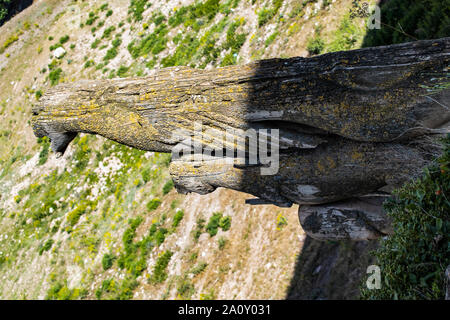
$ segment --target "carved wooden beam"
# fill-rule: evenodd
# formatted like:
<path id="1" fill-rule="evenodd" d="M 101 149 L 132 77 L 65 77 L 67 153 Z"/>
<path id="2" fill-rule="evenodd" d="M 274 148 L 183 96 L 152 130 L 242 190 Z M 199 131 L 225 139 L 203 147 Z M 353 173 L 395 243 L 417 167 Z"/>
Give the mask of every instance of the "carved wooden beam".
<path id="1" fill-rule="evenodd" d="M 279 149 L 279 169 L 272 175 L 262 175 L 260 170 L 269 164 L 260 161 L 255 164 L 217 156 L 214 152 L 200 161 L 193 155 L 184 155 L 171 163 L 170 172 L 179 191 L 205 193 L 224 187 L 252 194 L 267 202 L 289 207 L 292 203 L 314 205 L 323 204 L 366 195 L 381 190 L 389 190 L 416 176 L 438 151 L 430 136 L 449 132 L 450 112 L 450 90 L 442 90 L 431 95 L 425 87 L 433 87 L 447 75 L 450 59 L 450 37 L 395 45 L 332 53 L 310 58 L 270 59 L 255 62 L 245 65 L 206 70 L 178 67 L 156 70 L 152 76 L 141 78 L 101 80 L 86 80 L 59 85 L 47 91 L 33 109 L 32 126 L 37 137 L 47 136 L 51 139 L 53 151 L 62 153 L 78 132 L 98 134 L 123 144 L 144 150 L 168 152 L 190 137 L 200 147 L 192 153 L 203 152 L 207 149 L 242 150 L 249 157 L 249 150 L 242 147 L 243 135 L 250 129 L 254 129 L 258 138 L 266 134 L 270 146 Z M 222 146 L 209 132 L 231 133 L 232 138 Z M 274 129 L 279 129 L 279 140 L 274 139 Z M 197 135 L 200 123 L 202 135 Z"/>

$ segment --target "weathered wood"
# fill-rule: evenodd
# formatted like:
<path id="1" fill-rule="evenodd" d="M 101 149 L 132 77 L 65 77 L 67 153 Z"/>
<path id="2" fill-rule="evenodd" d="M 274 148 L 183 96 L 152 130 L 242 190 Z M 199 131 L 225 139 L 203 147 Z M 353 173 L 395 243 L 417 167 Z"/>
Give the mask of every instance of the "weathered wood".
<path id="1" fill-rule="evenodd" d="M 382 236 L 392 234 L 391 220 L 385 213 L 381 207 L 386 197 L 380 196 L 374 196 L 372 197 L 362 197 L 320 206 L 300 206 L 299 211 L 299 219 L 303 229 L 312 237 L 319 240 L 326 240 L 331 238 L 335 240 L 365 240 L 376 239 Z"/>
<path id="2" fill-rule="evenodd" d="M 59 85 L 47 91 L 33 110 L 32 126 L 37 137 L 50 136 L 53 151 L 63 152 L 78 132 L 97 134 L 132 147 L 150 151 L 171 152 L 174 146 L 191 136 L 200 144 L 200 151 L 219 147 L 217 140 L 195 137 L 196 124 L 201 123 L 203 132 L 214 129 L 218 133 L 233 130 L 235 141 L 225 144 L 224 149 L 239 149 L 239 135 L 248 129 L 279 129 L 279 144 L 269 139 L 271 144 L 280 148 L 280 169 L 274 175 L 261 175 L 262 163 L 255 164 L 243 163 L 236 160 L 226 161 L 214 154 L 201 162 L 188 155 L 172 161 L 170 171 L 179 192 L 208 193 L 220 186 L 246 192 L 284 207 L 293 204 L 325 204 L 399 186 L 419 173 L 436 152 L 428 136 L 449 131 L 450 113 L 448 107 L 450 100 L 450 90 L 443 90 L 429 97 L 424 86 L 433 86 L 440 75 L 447 72 L 450 60 L 450 38 L 395 45 L 332 53 L 310 58 L 274 59 L 210 70 L 199 70 L 186 67 L 174 67 L 155 71 L 154 75 L 143 78 L 81 81 Z"/>

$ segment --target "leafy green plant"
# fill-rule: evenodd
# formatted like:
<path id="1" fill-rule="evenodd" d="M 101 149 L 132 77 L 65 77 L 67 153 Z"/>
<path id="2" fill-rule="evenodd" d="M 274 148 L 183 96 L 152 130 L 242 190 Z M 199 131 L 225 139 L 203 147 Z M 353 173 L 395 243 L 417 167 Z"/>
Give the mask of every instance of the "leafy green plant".
<path id="1" fill-rule="evenodd" d="M 69 41 L 70 38 L 69 35 L 66 35 L 62 37 L 59 39 L 59 44 L 62 45 Z"/>
<path id="2" fill-rule="evenodd" d="M 122 78 L 126 76 L 128 71 L 129 71 L 130 68 L 125 66 L 121 65 L 117 71 L 117 75 Z"/>
<path id="3" fill-rule="evenodd" d="M 153 33 L 150 34 L 145 37 L 137 44 L 133 41 L 128 45 L 128 49 L 133 58 L 137 58 L 137 57 L 146 55 L 150 53 L 156 55 L 163 51 L 166 47 L 168 40 L 166 36 L 169 31 L 166 24 L 162 24 L 156 28 Z"/>
<path id="4" fill-rule="evenodd" d="M 229 216 L 222 216 L 219 221 L 219 227 L 224 231 L 228 231 L 230 229 L 231 225 L 231 217 Z"/>
<path id="5" fill-rule="evenodd" d="M 36 100 L 39 100 L 42 96 L 43 95 L 42 90 L 37 90 L 35 93 Z"/>
<path id="6" fill-rule="evenodd" d="M 265 7 L 259 11 L 258 12 L 258 26 L 260 26 L 260 27 L 264 25 L 269 21 L 277 14 L 283 3 L 283 0 L 274 0 L 272 1 L 273 7 L 269 8 Z"/>
<path id="7" fill-rule="evenodd" d="M 64 283 L 59 282 L 55 282 L 47 292 L 47 294 L 45 298 L 47 300 L 73 300 L 77 299 L 82 298 L 87 295 L 87 291 L 86 290 L 82 290 L 77 288 L 73 289 L 69 289 L 67 286 L 67 281 L 64 281 Z"/>
<path id="8" fill-rule="evenodd" d="M 206 225 L 204 225 L 206 221 L 203 218 L 199 217 L 196 222 L 196 228 L 193 232 L 194 240 L 197 241 L 202 233 L 205 226 Z"/>
<path id="9" fill-rule="evenodd" d="M 197 275 L 201 273 L 205 270 L 208 265 L 206 262 L 201 262 L 196 265 L 196 266 L 192 268 L 190 272 L 194 275 Z"/>
<path id="10" fill-rule="evenodd" d="M 115 259 L 115 257 L 114 255 L 110 253 L 105 253 L 102 259 L 102 266 L 105 271 L 111 268 Z"/>
<path id="11" fill-rule="evenodd" d="M 53 86 L 59 83 L 61 76 L 63 72 L 61 68 L 57 68 L 57 69 L 51 71 L 48 76 L 51 84 Z"/>
<path id="12" fill-rule="evenodd" d="M 116 29 L 115 26 L 111 26 L 107 28 L 104 31 L 102 36 L 101 37 L 102 39 L 111 37 L 111 35 L 115 30 Z"/>
<path id="13" fill-rule="evenodd" d="M 42 256 L 43 252 L 50 250 L 54 242 L 54 240 L 52 239 L 48 239 L 44 244 L 40 246 L 38 252 L 40 256 L 41 254 Z"/>
<path id="14" fill-rule="evenodd" d="M 165 195 L 171 191 L 174 187 L 174 183 L 172 179 L 171 179 L 167 181 L 164 185 L 162 189 L 163 194 Z"/>
<path id="15" fill-rule="evenodd" d="M 151 200 L 147 203 L 147 209 L 150 211 L 156 210 L 159 206 L 161 204 L 161 200 L 159 198 L 155 198 Z"/>
<path id="16" fill-rule="evenodd" d="M 307 43 L 307 49 L 310 54 L 313 55 L 321 54 L 323 51 L 325 47 L 325 42 L 318 36 L 313 37 L 315 38 L 310 38 Z"/>
<path id="17" fill-rule="evenodd" d="M 189 279 L 187 275 L 185 274 L 184 276 L 179 278 L 177 282 L 177 292 L 181 299 L 190 299 L 191 297 L 195 292 L 195 288 L 191 281 Z"/>
<path id="18" fill-rule="evenodd" d="M 152 283 L 160 283 L 164 282 L 167 278 L 167 274 L 166 270 L 171 258 L 173 254 L 171 251 L 164 251 L 163 253 L 159 255 L 155 264 L 153 270 L 151 277 L 150 276 L 149 281 Z"/>
<path id="19" fill-rule="evenodd" d="M 96 49 L 97 48 L 101 41 L 100 39 L 96 39 L 92 42 L 91 47 L 92 49 Z"/>
<path id="20" fill-rule="evenodd" d="M 218 240 L 218 244 L 219 250 L 223 250 L 224 249 L 227 242 L 227 241 L 224 237 L 220 237 Z"/>
<path id="21" fill-rule="evenodd" d="M 100 11 L 104 11 L 108 8 L 109 4 L 107 3 L 105 3 L 100 6 Z"/>
<path id="22" fill-rule="evenodd" d="M 135 21 L 141 21 L 143 18 L 143 13 L 145 10 L 147 5 L 149 6 L 152 4 L 147 1 L 149 0 L 131 0 L 129 8 L 129 13 L 132 14 L 133 17 Z"/>
<path id="23" fill-rule="evenodd" d="M 75 207 L 76 208 L 67 214 L 67 219 L 69 223 L 72 227 L 77 224 L 81 216 L 87 211 L 89 203 L 88 201 L 82 201 L 79 205 Z"/>
<path id="24" fill-rule="evenodd" d="M 273 33 L 266 39 L 265 44 L 266 47 L 272 44 L 278 35 L 279 33 L 280 32 L 276 31 Z"/>
<path id="25" fill-rule="evenodd" d="M 183 218 L 184 216 L 184 211 L 182 210 L 178 210 L 175 214 L 173 220 L 172 227 L 175 228 L 177 227 Z"/>
<path id="26" fill-rule="evenodd" d="M 37 138 L 38 145 L 39 143 L 42 147 L 42 149 L 39 155 L 39 158 L 38 165 L 42 165 L 46 163 L 48 158 L 50 146 L 50 142 L 48 138 L 48 137 Z"/>
<path id="27" fill-rule="evenodd" d="M 212 237 L 216 235 L 218 231 L 219 226 L 219 222 L 222 217 L 222 213 L 218 212 L 216 213 L 214 213 L 210 218 L 206 227 L 206 230 L 210 235 Z"/>
<path id="28" fill-rule="evenodd" d="M 394 234 L 382 240 L 379 248 L 374 253 L 377 260 L 376 264 L 380 266 L 382 281 L 381 289 L 371 291 L 363 284 L 361 290 L 363 299 L 444 299 L 445 293 L 445 271 L 450 262 L 449 250 L 450 246 L 450 204 L 448 191 L 450 190 L 450 133 L 443 141 L 444 147 L 443 154 L 432 165 L 425 169 L 422 177 L 405 185 L 394 192 L 394 197 L 388 200 L 384 206 L 387 213 L 392 219 Z"/>
<path id="29" fill-rule="evenodd" d="M 338 29 L 335 33 L 333 40 L 329 45 L 328 52 L 332 52 L 348 50 L 352 49 L 357 47 L 358 40 L 364 36 L 364 31 L 355 23 L 351 20 L 347 14 L 342 20 Z"/>

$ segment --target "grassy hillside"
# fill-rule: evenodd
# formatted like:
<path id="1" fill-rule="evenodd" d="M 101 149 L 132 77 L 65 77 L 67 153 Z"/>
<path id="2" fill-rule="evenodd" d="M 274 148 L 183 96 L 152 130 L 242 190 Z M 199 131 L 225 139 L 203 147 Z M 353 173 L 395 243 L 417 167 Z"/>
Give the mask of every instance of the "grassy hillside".
<path id="1" fill-rule="evenodd" d="M 0 34 L 0 280 L 0 298 L 5 299 L 145 299 L 278 299 L 286 296 L 305 237 L 298 223 L 297 206 L 284 210 L 273 206 L 248 206 L 243 203 L 249 195 L 221 189 L 204 196 L 193 194 L 185 196 L 176 193 L 167 171 L 170 155 L 135 150 L 95 136 L 81 135 L 70 146 L 63 158 L 57 160 L 49 148 L 49 140 L 35 138 L 30 127 L 31 107 L 50 86 L 77 80 L 151 75 L 155 68 L 183 65 L 202 68 L 239 64 L 262 58 L 300 56 L 360 47 L 366 30 L 363 19 L 351 19 L 348 13 L 352 1 L 245 0 L 169 1 L 121 0 L 105 1 L 39 0 L 3 25 Z M 61 57 L 54 57 L 60 46 L 65 52 Z"/>

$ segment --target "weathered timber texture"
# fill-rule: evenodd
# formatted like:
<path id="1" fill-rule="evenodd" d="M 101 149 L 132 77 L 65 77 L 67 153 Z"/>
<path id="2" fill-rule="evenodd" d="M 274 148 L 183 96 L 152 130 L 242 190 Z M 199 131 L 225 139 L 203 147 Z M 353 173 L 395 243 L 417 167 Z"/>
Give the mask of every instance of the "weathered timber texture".
<path id="1" fill-rule="evenodd" d="M 202 123 L 203 129 L 219 132 L 234 130 L 236 140 L 227 144 L 226 149 L 239 149 L 237 143 L 245 129 L 280 129 L 280 168 L 275 175 L 261 175 L 262 164 L 253 165 L 225 160 L 214 155 L 201 162 L 188 155 L 172 162 L 170 171 L 179 192 L 209 193 L 219 186 L 246 192 L 281 206 L 288 206 L 293 203 L 312 205 L 324 204 L 369 194 L 382 189 L 388 191 L 420 173 L 436 152 L 431 136 L 448 132 L 450 119 L 450 91 L 443 90 L 430 96 L 424 86 L 434 86 L 440 75 L 447 72 L 450 60 L 450 37 L 395 45 L 332 53 L 310 58 L 270 59 L 244 65 L 207 70 L 199 70 L 186 67 L 174 67 L 155 71 L 154 75 L 143 78 L 81 81 L 59 85 L 47 91 L 33 110 L 32 126 L 37 137 L 50 136 L 53 151 L 63 153 L 72 139 L 80 132 L 96 134 L 139 149 L 169 153 L 175 145 L 195 134 L 195 123 Z M 200 150 L 218 147 L 217 140 L 201 137 Z M 373 226 L 367 226 L 367 237 L 372 239 Z"/>
<path id="2" fill-rule="evenodd" d="M 393 232 L 390 219 L 383 211 L 382 206 L 385 197 L 362 197 L 321 206 L 301 206 L 299 210 L 299 219 L 304 230 L 310 235 L 316 239 L 325 239 L 343 240 L 347 239 L 360 240 L 368 240 L 375 239 Z"/>

